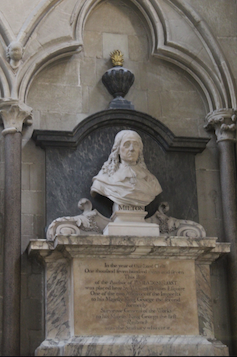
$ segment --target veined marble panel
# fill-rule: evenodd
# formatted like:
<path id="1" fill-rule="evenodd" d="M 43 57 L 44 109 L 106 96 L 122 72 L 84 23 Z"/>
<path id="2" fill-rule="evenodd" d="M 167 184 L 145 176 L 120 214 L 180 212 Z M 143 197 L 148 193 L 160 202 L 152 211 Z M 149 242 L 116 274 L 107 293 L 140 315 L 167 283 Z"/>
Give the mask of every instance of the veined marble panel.
<path id="1" fill-rule="evenodd" d="M 174 336 L 153 336 L 131 335 L 117 336 L 119 335 L 109 336 L 87 336 L 70 338 L 72 339 L 60 343 L 50 340 L 45 340 L 36 351 L 36 356 L 42 356 L 53 355 L 57 356 L 61 355 L 68 356 L 185 356 L 228 356 L 228 348 L 217 340 L 209 341 L 202 336 L 186 336 L 182 335 Z"/>
<path id="2" fill-rule="evenodd" d="M 205 264 L 200 264 L 196 263 L 196 284 L 197 294 L 198 308 L 199 324 L 199 328 L 200 334 L 208 338 L 214 338 L 213 312 L 212 308 L 211 293 L 210 270 L 210 266 Z"/>
<path id="3" fill-rule="evenodd" d="M 71 299 L 71 281 L 70 262 L 66 259 L 61 259 L 54 261 L 47 262 L 46 258 L 46 334 L 48 338 L 66 339 L 71 337 L 72 316 L 71 315 L 72 304 Z"/>

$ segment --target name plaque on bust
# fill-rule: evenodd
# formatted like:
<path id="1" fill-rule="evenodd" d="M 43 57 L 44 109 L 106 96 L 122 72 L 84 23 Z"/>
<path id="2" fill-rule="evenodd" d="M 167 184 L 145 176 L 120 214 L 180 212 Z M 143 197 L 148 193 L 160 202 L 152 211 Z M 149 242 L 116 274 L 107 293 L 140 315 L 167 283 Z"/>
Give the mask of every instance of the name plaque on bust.
<path id="1" fill-rule="evenodd" d="M 134 206 L 130 205 L 114 204 L 113 209 L 115 211 L 119 211 L 123 210 L 128 211 L 144 211 L 145 209 L 145 207 L 143 206 Z"/>
<path id="2" fill-rule="evenodd" d="M 142 259 L 82 259 L 74 259 L 73 264 L 74 278 L 74 324 L 76 336 L 85 335 L 137 334 L 154 335 L 199 335 L 195 277 L 195 261 L 166 260 L 154 259 L 150 260 Z"/>

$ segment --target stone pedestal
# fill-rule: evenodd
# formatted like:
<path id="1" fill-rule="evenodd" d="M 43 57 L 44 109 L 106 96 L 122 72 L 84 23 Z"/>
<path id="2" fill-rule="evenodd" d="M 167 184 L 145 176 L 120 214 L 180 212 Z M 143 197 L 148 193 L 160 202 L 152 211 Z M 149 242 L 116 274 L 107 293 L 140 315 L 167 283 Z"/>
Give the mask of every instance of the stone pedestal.
<path id="1" fill-rule="evenodd" d="M 31 241 L 29 248 L 29 255 L 35 254 L 45 265 L 46 273 L 46 294 L 45 339 L 36 351 L 36 355 L 94 355 L 92 356 L 119 355 L 228 355 L 228 348 L 214 338 L 209 267 L 212 261 L 229 252 L 229 243 L 216 243 L 216 238 L 192 238 L 164 236 L 156 237 L 112 236 L 68 236 L 58 235 L 53 242 L 42 240 Z"/>
<path id="2" fill-rule="evenodd" d="M 121 210 L 116 210 L 111 217 L 112 222 L 108 223 L 108 224 L 103 231 L 103 235 L 110 235 L 114 236 L 118 235 L 135 236 L 159 236 L 160 234 L 159 229 L 159 225 L 152 223 L 148 223 L 144 220 L 147 213 L 144 209 L 140 210 L 129 210 L 123 209 Z M 133 208 L 135 206 L 127 206 Z"/>

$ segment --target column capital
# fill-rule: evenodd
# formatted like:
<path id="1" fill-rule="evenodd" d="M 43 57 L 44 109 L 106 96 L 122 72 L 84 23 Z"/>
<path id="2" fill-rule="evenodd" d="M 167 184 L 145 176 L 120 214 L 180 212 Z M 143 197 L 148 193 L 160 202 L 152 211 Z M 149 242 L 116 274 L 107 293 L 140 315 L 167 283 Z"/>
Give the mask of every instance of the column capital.
<path id="1" fill-rule="evenodd" d="M 217 143 L 221 141 L 231 141 L 235 142 L 236 140 L 236 126 L 237 114 L 235 110 L 231 108 L 223 108 L 214 111 L 208 114 L 206 117 L 207 124 L 203 127 L 207 130 L 214 130 L 217 138 Z"/>
<path id="2" fill-rule="evenodd" d="M 9 133 L 22 132 L 22 130 L 23 124 L 30 125 L 32 124 L 32 108 L 31 108 L 24 103 L 16 99 L 8 98 L 1 98 L 0 101 L 0 122 L 1 120 L 4 127 L 4 129 L 2 132 L 3 136 Z"/>

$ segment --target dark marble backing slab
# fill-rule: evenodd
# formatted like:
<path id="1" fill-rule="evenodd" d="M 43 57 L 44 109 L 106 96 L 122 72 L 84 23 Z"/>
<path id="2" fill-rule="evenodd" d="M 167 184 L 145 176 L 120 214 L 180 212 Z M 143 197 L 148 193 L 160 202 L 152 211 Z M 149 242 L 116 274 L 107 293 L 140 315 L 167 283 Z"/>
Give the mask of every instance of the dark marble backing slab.
<path id="1" fill-rule="evenodd" d="M 93 176 L 97 175 L 103 164 L 107 159 L 113 144 L 114 138 L 118 131 L 125 129 L 131 129 L 137 131 L 142 138 L 144 146 L 144 153 L 145 161 L 149 170 L 157 177 L 162 187 L 163 191 L 147 208 L 149 216 L 154 214 L 159 204 L 163 201 L 167 201 L 170 206 L 169 216 L 173 216 L 180 219 L 187 219 L 198 221 L 198 213 L 195 172 L 195 158 L 194 154 L 185 152 L 166 152 L 150 135 L 129 126 L 117 126 L 97 128 L 94 130 L 81 141 L 75 150 L 68 148 L 46 147 L 46 204 L 47 226 L 55 219 L 62 216 L 73 216 L 79 214 L 80 211 L 77 206 L 80 199 L 85 197 L 91 200 L 94 208 L 107 217 L 111 216 L 112 202 L 108 199 L 98 195 L 93 199 L 90 195 L 90 190 Z"/>

